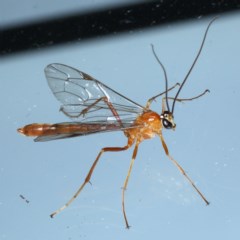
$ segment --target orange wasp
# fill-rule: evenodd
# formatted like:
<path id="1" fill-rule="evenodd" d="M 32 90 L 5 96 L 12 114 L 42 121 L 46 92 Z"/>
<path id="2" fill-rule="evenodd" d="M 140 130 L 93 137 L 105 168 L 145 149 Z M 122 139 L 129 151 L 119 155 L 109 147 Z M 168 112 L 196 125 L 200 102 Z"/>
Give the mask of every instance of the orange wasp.
<path id="1" fill-rule="evenodd" d="M 160 139 L 164 150 L 169 159 L 175 164 L 178 169 L 190 183 L 207 205 L 210 204 L 176 160 L 170 155 L 162 134 L 162 128 L 175 130 L 174 115 L 173 117 L 175 102 L 188 101 L 196 99 L 204 95 L 208 90 L 193 98 L 183 99 L 178 98 L 180 92 L 198 59 L 203 47 L 210 26 L 215 19 L 214 17 L 208 25 L 206 30 L 199 50 L 192 65 L 181 84 L 176 83 L 174 87 L 168 88 L 168 81 L 166 71 L 163 65 L 157 56 L 152 45 L 153 54 L 163 70 L 165 78 L 165 91 L 149 99 L 145 107 L 140 105 L 110 88 L 104 84 L 83 72 L 68 66 L 61 64 L 55 63 L 48 65 L 45 69 L 45 74 L 50 88 L 57 99 L 63 104 L 60 109 L 64 114 L 74 121 L 54 124 L 44 124 L 34 123 L 18 129 L 19 132 L 27 136 L 36 137 L 33 141 L 47 141 L 87 135 L 95 133 L 122 130 L 128 140 L 126 145 L 122 147 L 106 147 L 102 148 L 92 165 L 83 183 L 71 199 L 64 205 L 50 215 L 52 217 L 64 210 L 80 193 L 84 187 L 90 180 L 94 170 L 102 154 L 106 152 L 114 152 L 123 151 L 135 144 L 130 165 L 122 190 L 122 209 L 126 227 L 130 228 L 127 218 L 125 208 L 125 191 L 127 187 L 132 168 L 137 155 L 139 145 L 143 140 L 150 139 L 157 135 Z M 160 115 L 149 108 L 153 100 L 165 94 L 162 100 L 162 112 Z M 174 98 L 168 96 L 168 92 L 179 85 L 179 88 Z M 171 110 L 169 106 L 169 100 L 173 101 Z"/>

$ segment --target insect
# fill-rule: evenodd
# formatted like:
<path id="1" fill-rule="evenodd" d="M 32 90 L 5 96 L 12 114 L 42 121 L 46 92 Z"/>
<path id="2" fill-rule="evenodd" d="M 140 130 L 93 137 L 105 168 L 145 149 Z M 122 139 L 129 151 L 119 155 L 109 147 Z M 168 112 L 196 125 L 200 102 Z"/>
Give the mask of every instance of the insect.
<path id="1" fill-rule="evenodd" d="M 165 152 L 167 156 L 190 183 L 207 205 L 210 203 L 207 200 L 184 170 L 174 158 L 170 154 L 162 134 L 162 129 L 175 129 L 176 125 L 174 122 L 174 108 L 176 102 L 189 101 L 196 99 L 204 95 L 209 90 L 206 90 L 197 96 L 191 98 L 183 99 L 177 98 L 183 87 L 198 59 L 203 48 L 209 29 L 215 18 L 210 21 L 207 27 L 200 47 L 194 61 L 181 84 L 177 83 L 172 87 L 168 89 L 168 82 L 166 70 L 156 54 L 152 44 L 152 50 L 155 57 L 163 71 L 165 79 L 165 91 L 153 97 L 148 100 L 146 106 L 142 106 L 117 92 L 85 73 L 71 67 L 61 64 L 55 63 L 48 65 L 45 69 L 45 74 L 50 88 L 55 96 L 62 104 L 60 110 L 73 121 L 53 124 L 39 123 L 30 124 L 18 129 L 19 132 L 27 136 L 36 137 L 33 141 L 47 141 L 82 136 L 90 134 L 111 131 L 122 131 L 128 140 L 126 145 L 122 147 L 105 147 L 101 149 L 91 167 L 84 181 L 72 198 L 64 205 L 50 215 L 52 217 L 59 213 L 71 204 L 74 199 L 78 196 L 87 183 L 89 183 L 92 175 L 99 160 L 103 153 L 125 151 L 134 145 L 132 157 L 126 178 L 123 185 L 122 192 L 122 209 L 126 227 L 130 227 L 127 217 L 125 207 L 125 191 L 128 185 L 129 180 L 133 165 L 137 155 L 139 144 L 144 140 L 153 138 L 155 136 L 159 137 Z M 164 95 L 162 102 L 162 113 L 158 114 L 150 109 L 151 103 L 157 98 Z M 179 87 L 175 97 L 169 97 L 168 94 L 174 87 Z M 171 110 L 169 101 L 172 101 Z"/>

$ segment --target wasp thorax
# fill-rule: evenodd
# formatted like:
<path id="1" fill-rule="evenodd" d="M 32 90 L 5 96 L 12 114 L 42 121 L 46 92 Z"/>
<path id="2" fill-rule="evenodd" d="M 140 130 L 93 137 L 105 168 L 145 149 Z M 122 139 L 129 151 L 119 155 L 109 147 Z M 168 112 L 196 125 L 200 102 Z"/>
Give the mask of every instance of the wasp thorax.
<path id="1" fill-rule="evenodd" d="M 174 130 L 176 126 L 176 124 L 174 122 L 174 118 L 172 113 L 168 111 L 164 111 L 161 115 L 161 120 L 164 127 L 164 128 L 168 129 L 172 129 Z"/>

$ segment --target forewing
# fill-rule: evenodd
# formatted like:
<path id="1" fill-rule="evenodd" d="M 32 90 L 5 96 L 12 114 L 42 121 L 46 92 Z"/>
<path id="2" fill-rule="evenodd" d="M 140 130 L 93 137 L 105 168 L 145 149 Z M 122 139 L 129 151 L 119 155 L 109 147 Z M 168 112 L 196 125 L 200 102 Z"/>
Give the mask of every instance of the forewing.
<path id="1" fill-rule="evenodd" d="M 117 122 L 116 116 L 107 102 L 109 102 L 116 112 L 122 122 L 133 122 L 139 114 L 143 113 L 144 108 L 140 105 L 127 98 L 108 87 L 99 81 L 93 78 L 89 75 L 83 72 L 68 66 L 61 64 L 56 63 L 48 65 L 45 69 L 45 74 L 50 88 L 57 99 L 63 104 L 60 110 L 66 115 L 75 121 L 88 122 L 96 122 L 100 121 L 109 122 Z"/>

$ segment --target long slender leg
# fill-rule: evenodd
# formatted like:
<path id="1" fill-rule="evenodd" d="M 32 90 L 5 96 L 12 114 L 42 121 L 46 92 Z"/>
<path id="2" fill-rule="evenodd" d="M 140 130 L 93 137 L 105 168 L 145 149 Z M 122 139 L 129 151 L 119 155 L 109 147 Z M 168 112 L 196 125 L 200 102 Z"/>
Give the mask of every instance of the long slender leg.
<path id="1" fill-rule="evenodd" d="M 145 108 L 148 109 L 149 109 L 152 102 L 157 98 L 161 96 L 166 93 L 166 91 L 163 92 L 159 94 L 154 96 L 148 100 Z M 168 92 L 172 90 L 177 86 L 181 86 L 179 85 L 181 84 L 177 83 L 176 84 L 167 90 L 167 93 Z"/>
<path id="2" fill-rule="evenodd" d="M 101 156 L 104 152 L 115 152 L 122 151 L 126 150 L 132 146 L 133 142 L 133 140 L 131 139 L 129 139 L 127 145 L 123 147 L 108 147 L 102 148 L 98 155 L 97 156 L 90 169 L 86 177 L 84 182 L 83 183 L 71 199 L 64 205 L 50 215 L 50 216 L 52 219 L 55 215 L 59 213 L 70 205 L 77 197 L 80 193 L 84 187 L 88 182 L 90 182 L 91 177 L 96 166 Z"/>
<path id="3" fill-rule="evenodd" d="M 162 144 L 162 145 L 164 149 L 166 154 L 169 158 L 175 165 L 178 169 L 184 176 L 189 182 L 201 197 L 208 206 L 209 204 L 209 203 L 202 193 L 200 191 L 196 186 L 189 176 L 188 176 L 184 170 L 179 164 L 176 160 L 173 159 L 169 153 L 167 146 L 164 140 L 162 135 L 160 134 L 159 134 Z"/>
<path id="4" fill-rule="evenodd" d="M 198 95 L 194 97 L 190 98 L 178 98 L 176 99 L 172 97 L 168 97 L 168 100 L 174 100 L 174 99 L 179 102 L 190 101 L 194 100 L 203 96 L 204 95 L 208 92 L 210 92 L 207 88 L 205 91 Z M 148 100 L 145 108 L 148 109 L 149 109 L 152 102 L 157 98 L 161 96 L 167 92 L 165 90 L 164 92 L 157 95 L 153 97 Z M 165 110 L 166 97 L 163 97 L 162 100 L 162 112 L 166 111 Z M 177 83 L 175 85 L 168 89 L 168 92 L 172 90 L 177 86 L 181 86 L 179 85 L 181 84 Z"/>
<path id="5" fill-rule="evenodd" d="M 126 224 L 126 228 L 128 228 L 129 230 L 130 227 L 128 223 L 128 222 L 125 210 L 125 192 L 127 188 L 128 183 L 130 175 L 132 170 L 133 164 L 137 154 L 139 142 L 137 140 L 133 153 L 132 158 L 128 172 L 127 176 L 124 182 L 124 184 L 122 190 L 122 207 L 124 218 Z"/>
<path id="6" fill-rule="evenodd" d="M 168 100 L 174 100 L 180 102 L 191 101 L 201 97 L 207 93 L 208 92 L 210 92 L 208 89 L 206 90 L 200 94 L 194 97 L 190 98 L 180 98 L 182 99 L 178 98 L 177 99 L 170 97 L 168 97 Z M 165 110 L 166 97 L 163 97 L 162 100 L 162 112 L 166 111 Z M 176 85 L 171 88 L 168 90 L 170 90 L 174 87 L 176 86 Z"/>
<path id="7" fill-rule="evenodd" d="M 170 97 L 167 98 L 170 100 L 174 100 L 179 102 L 190 101 L 197 99 L 201 97 L 207 93 L 208 92 L 210 92 L 210 90 L 206 89 L 205 91 L 198 95 L 194 97 L 188 98 L 177 98 L 177 99 Z M 161 100 L 164 101 L 165 101 L 166 98 L 165 97 Z"/>
<path id="8" fill-rule="evenodd" d="M 120 125 L 121 127 L 122 125 L 122 123 L 120 118 L 116 110 L 113 106 L 111 102 L 109 101 L 107 97 L 104 97 L 97 99 L 95 102 L 88 106 L 84 109 L 77 115 L 75 116 L 76 118 L 81 116 L 82 115 L 84 116 L 88 111 L 100 102 L 102 101 L 106 103 L 112 113 L 113 114 Z M 70 115 L 61 108 L 60 111 L 64 112 L 63 113 L 69 117 L 71 117 Z"/>

